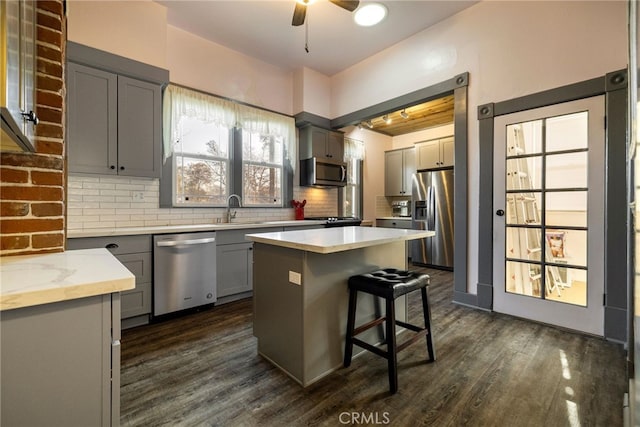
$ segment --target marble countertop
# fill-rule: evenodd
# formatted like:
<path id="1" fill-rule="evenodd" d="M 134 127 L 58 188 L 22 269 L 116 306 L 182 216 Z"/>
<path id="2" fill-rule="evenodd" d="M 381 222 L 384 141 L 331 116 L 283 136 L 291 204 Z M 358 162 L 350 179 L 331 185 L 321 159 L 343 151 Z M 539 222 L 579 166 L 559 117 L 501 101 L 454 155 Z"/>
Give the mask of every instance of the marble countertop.
<path id="1" fill-rule="evenodd" d="M 112 293 L 135 288 L 135 276 L 105 248 L 95 249 L 75 250 L 57 253 L 0 257 L 0 311 Z"/>
<path id="2" fill-rule="evenodd" d="M 431 237 L 435 235 L 433 231 L 367 227 L 352 227 L 341 227 L 306 230 L 298 230 L 282 232 L 261 233 L 247 234 L 244 238 L 254 242 L 324 254 L 332 253 L 400 241 L 404 241 L 422 238 Z"/>
<path id="3" fill-rule="evenodd" d="M 76 230 L 67 230 L 67 238 L 99 237 L 108 236 L 139 235 L 152 234 L 177 233 L 205 231 L 217 231 L 256 228 L 265 228 L 291 226 L 299 226 L 320 225 L 324 224 L 324 221 L 312 220 L 275 220 L 277 221 L 247 222 L 217 223 L 189 225 L 158 226 L 138 227 L 106 228 L 100 228 Z"/>

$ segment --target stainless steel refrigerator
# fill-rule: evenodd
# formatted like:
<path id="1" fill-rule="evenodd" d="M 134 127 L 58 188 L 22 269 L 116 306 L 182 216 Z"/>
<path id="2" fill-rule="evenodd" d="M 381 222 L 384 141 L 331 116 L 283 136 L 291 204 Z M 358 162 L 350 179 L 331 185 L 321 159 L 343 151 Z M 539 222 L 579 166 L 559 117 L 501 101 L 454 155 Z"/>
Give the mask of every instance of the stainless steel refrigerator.
<path id="1" fill-rule="evenodd" d="M 430 230 L 435 231 L 435 237 L 413 240 L 411 250 L 412 262 L 417 264 L 451 270 L 453 269 L 454 237 L 453 215 L 454 203 L 454 170 L 449 168 L 444 170 L 426 171 L 418 172 L 413 175 L 412 186 L 412 228 L 419 230 Z"/>

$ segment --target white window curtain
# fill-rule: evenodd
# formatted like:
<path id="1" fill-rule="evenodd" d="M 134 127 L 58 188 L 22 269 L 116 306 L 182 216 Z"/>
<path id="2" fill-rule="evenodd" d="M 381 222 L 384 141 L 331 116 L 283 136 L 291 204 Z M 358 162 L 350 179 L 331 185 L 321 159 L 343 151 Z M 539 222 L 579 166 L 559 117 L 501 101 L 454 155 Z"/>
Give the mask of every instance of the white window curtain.
<path id="1" fill-rule="evenodd" d="M 174 85 L 169 85 L 165 90 L 163 102 L 163 138 L 164 160 L 170 157 L 173 151 L 173 143 L 179 138 L 180 120 L 184 117 L 197 118 L 209 123 L 215 123 L 231 129 L 236 127 L 249 132 L 285 138 L 285 160 L 289 162 L 294 172 L 297 158 L 295 122 L 293 118 L 254 107 L 240 104 L 232 101 Z"/>

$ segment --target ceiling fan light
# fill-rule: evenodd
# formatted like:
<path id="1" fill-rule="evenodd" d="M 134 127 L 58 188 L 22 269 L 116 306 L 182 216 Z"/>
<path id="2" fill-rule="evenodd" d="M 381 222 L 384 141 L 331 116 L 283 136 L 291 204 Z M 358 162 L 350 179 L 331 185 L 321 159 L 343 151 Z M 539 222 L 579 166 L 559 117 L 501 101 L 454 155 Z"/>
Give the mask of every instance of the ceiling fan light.
<path id="1" fill-rule="evenodd" d="M 403 119 L 408 119 L 409 116 L 404 109 L 403 110 L 400 114 Z"/>
<path id="2" fill-rule="evenodd" d="M 357 25 L 364 26 L 372 26 L 377 24 L 384 20 L 387 14 L 387 8 L 383 5 L 379 3 L 368 3 L 357 9 L 354 15 L 354 20 Z"/>

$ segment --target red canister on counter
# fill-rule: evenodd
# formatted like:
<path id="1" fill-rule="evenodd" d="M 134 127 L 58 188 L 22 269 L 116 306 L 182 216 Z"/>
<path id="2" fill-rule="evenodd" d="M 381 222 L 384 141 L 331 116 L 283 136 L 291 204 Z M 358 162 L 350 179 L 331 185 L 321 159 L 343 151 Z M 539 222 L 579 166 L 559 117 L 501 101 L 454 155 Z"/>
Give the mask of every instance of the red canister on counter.
<path id="1" fill-rule="evenodd" d="M 291 204 L 293 208 L 294 206 L 295 215 L 295 219 L 298 220 L 304 220 L 304 207 L 306 204 L 306 199 L 301 202 L 294 200 L 291 201 Z"/>

